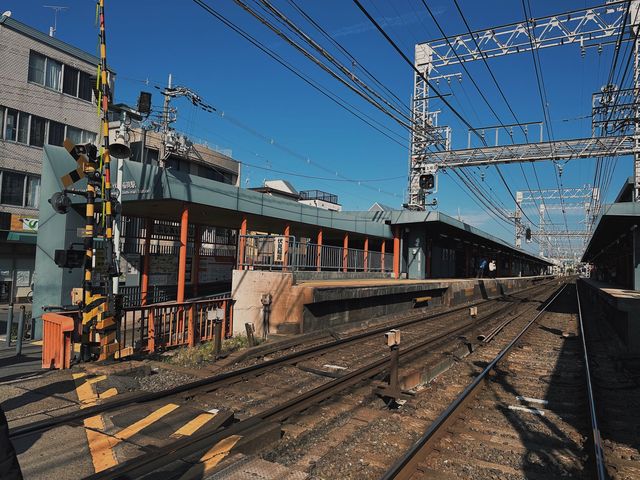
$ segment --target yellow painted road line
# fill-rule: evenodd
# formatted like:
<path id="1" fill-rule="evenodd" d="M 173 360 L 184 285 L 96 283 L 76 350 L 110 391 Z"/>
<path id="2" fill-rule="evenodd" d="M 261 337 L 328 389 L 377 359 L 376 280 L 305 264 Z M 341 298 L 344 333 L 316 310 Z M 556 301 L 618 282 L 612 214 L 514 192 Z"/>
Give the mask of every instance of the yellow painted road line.
<path id="1" fill-rule="evenodd" d="M 102 376 L 93 377 L 86 380 L 87 382 L 88 383 L 93 384 L 97 383 L 106 379 L 108 377 L 105 375 L 100 375 Z"/>
<path id="2" fill-rule="evenodd" d="M 119 441 L 111 436 L 101 432 L 106 428 L 101 414 L 84 420 L 84 424 L 95 473 L 99 472 L 117 465 L 117 461 L 113 449 Z"/>
<path id="3" fill-rule="evenodd" d="M 176 438 L 183 436 L 189 436 L 199 429 L 217 415 L 218 410 L 211 410 L 213 411 L 206 412 L 199 415 L 184 425 L 171 435 L 171 437 Z"/>
<path id="4" fill-rule="evenodd" d="M 94 467 L 96 473 L 118 464 L 113 448 L 121 442 L 128 439 L 156 421 L 179 407 L 175 404 L 168 404 L 158 409 L 147 416 L 128 427 L 115 434 L 109 434 L 103 433 L 105 426 L 102 416 L 98 415 L 85 420 L 84 424 Z"/>
<path id="5" fill-rule="evenodd" d="M 92 383 L 82 380 L 86 377 L 86 373 L 73 373 L 72 376 L 75 382 L 76 386 L 76 391 L 78 399 L 81 404 L 80 408 L 86 408 L 95 404 L 98 397 L 93 388 Z"/>
<path id="6" fill-rule="evenodd" d="M 243 437 L 238 435 L 234 435 L 222 440 L 215 445 L 200 458 L 198 463 L 190 468 L 180 479 L 181 480 L 202 479 L 204 474 L 205 474 L 219 464 L 223 459 L 227 457 L 235 445 Z"/>
<path id="7" fill-rule="evenodd" d="M 145 417 L 119 432 L 113 435 L 117 440 L 125 440 L 140 432 L 143 429 L 159 420 L 166 415 L 180 406 L 176 404 L 167 404 L 153 412 L 149 415 Z"/>
<path id="8" fill-rule="evenodd" d="M 99 398 L 101 399 L 104 399 L 112 397 L 118 394 L 118 392 L 116 388 L 111 388 L 99 394 Z"/>

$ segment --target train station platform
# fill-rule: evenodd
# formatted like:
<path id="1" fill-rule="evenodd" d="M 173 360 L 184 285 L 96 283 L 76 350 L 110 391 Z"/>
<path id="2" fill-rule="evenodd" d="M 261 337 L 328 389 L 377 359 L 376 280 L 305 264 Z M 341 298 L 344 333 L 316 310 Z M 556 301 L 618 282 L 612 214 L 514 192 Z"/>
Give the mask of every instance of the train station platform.
<path id="1" fill-rule="evenodd" d="M 484 299 L 494 298 L 521 290 L 554 277 L 550 276 L 456 279 L 429 279 L 421 280 L 399 279 L 329 279 L 296 281 L 292 272 L 246 270 L 234 272 L 234 282 L 232 288 L 232 297 L 234 301 L 234 329 L 239 333 L 243 331 L 246 323 L 252 323 L 257 333 L 262 334 L 266 329 L 269 333 L 292 334 L 304 333 L 364 322 L 384 315 L 401 314 L 414 309 L 444 306 L 458 306 Z"/>
<path id="2" fill-rule="evenodd" d="M 175 287 L 175 298 L 178 303 L 203 294 L 204 283 L 219 280 L 217 273 L 224 273 L 223 281 L 231 283 L 239 318 L 234 314 L 235 330 L 244 331 L 244 317 L 256 324 L 265 307 L 272 308 L 271 322 L 297 325 L 294 329 L 305 330 L 300 301 L 293 301 L 289 306 L 281 300 L 279 290 L 296 293 L 294 297 L 313 295 L 307 292 L 328 290 L 296 284 L 300 280 L 363 277 L 384 281 L 379 287 L 354 287 L 373 304 L 386 300 L 400 302 L 384 293 L 385 288 L 406 296 L 401 303 L 417 296 L 413 292 L 439 290 L 431 284 L 385 284 L 387 277 L 415 279 L 474 277 L 481 260 L 495 260 L 498 277 L 538 275 L 548 270 L 550 262 L 438 211 L 411 212 L 404 210 L 382 211 L 330 211 L 204 178 L 170 168 L 160 168 L 133 161 L 124 161 L 121 197 L 123 221 L 121 244 L 120 269 L 126 285 L 128 307 L 145 306 L 158 300 L 148 293 L 154 288 Z M 34 290 L 35 338 L 40 338 L 42 323 L 40 319 L 44 306 L 69 305 L 71 290 L 82 285 L 82 268 L 61 268 L 55 263 L 56 252 L 76 249 L 86 221 L 83 196 L 68 193 L 72 208 L 64 215 L 57 214 L 47 203 L 50 198 L 63 190 L 61 178 L 78 166 L 64 148 L 46 145 L 44 149 L 40 202 L 41 206 L 36 258 L 37 279 Z M 211 228 L 232 232 L 218 249 L 215 233 Z M 337 315 L 365 315 L 363 305 L 353 303 L 354 312 Z M 81 192 L 87 179 L 81 179 L 73 186 Z M 261 297 L 262 293 L 273 295 L 271 300 Z M 345 292 L 354 290 L 341 286 Z M 270 288 L 266 291 L 260 281 Z"/>
<path id="3" fill-rule="evenodd" d="M 600 320 L 609 322 L 612 328 L 618 335 L 623 344 L 627 347 L 629 353 L 635 354 L 640 353 L 640 291 L 620 288 L 615 285 L 592 279 L 579 279 L 578 283 L 582 302 L 586 303 Z"/>

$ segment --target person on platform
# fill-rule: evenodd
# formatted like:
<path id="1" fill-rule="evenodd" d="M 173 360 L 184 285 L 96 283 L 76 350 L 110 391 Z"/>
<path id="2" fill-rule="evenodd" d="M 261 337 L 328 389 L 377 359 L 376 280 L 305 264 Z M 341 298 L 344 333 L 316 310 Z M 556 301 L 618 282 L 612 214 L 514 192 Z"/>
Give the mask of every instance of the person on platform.
<path id="1" fill-rule="evenodd" d="M 489 264 L 489 277 L 492 278 L 496 278 L 497 269 L 496 262 L 495 260 L 491 260 L 491 261 Z"/>
<path id="2" fill-rule="evenodd" d="M 15 450 L 10 440 L 8 423 L 3 410 L 0 405 L 0 479 L 5 480 L 23 480 L 22 472 L 20 468 Z"/>
<path id="3" fill-rule="evenodd" d="M 484 274 L 487 267 L 487 260 L 486 258 L 482 258 L 480 261 L 480 262 L 477 274 L 477 278 L 484 278 Z"/>

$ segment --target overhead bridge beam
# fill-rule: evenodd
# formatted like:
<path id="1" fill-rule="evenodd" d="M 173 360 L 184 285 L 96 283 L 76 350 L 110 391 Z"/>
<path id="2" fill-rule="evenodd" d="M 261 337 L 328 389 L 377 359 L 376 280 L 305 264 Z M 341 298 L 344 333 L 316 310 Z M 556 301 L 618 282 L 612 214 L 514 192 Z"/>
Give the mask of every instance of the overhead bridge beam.
<path id="1" fill-rule="evenodd" d="M 575 231 L 570 230 L 568 231 L 552 231 L 532 232 L 531 235 L 533 237 L 579 237 L 581 238 L 588 237 L 591 235 L 591 232 L 583 231 L 579 231 L 581 230 Z"/>
<path id="2" fill-rule="evenodd" d="M 640 149 L 636 144 L 633 136 L 622 136 L 618 137 L 594 137 L 582 139 L 561 140 L 546 142 L 473 148 L 438 152 L 426 152 L 423 164 L 435 164 L 439 168 L 475 166 L 523 162 L 530 162 L 548 160 L 566 160 L 630 155 L 640 153 Z"/>
<path id="3" fill-rule="evenodd" d="M 466 34 L 451 36 L 417 45 L 416 50 L 425 49 L 431 52 L 430 64 L 434 68 L 478 60 L 483 57 L 489 58 L 530 51 L 532 47 L 538 49 L 571 44 L 576 44 L 583 47 L 616 41 L 625 20 L 628 1 L 617 1 L 586 9 L 577 10 L 560 14 L 532 19 L 528 23 L 524 21 L 472 32 L 472 35 Z M 621 41 L 628 41 L 634 39 L 630 28 L 625 30 Z M 627 17 L 626 25 L 632 25 L 636 17 L 633 12 Z M 637 9 L 638 4 L 637 0 L 633 0 L 632 9 Z"/>

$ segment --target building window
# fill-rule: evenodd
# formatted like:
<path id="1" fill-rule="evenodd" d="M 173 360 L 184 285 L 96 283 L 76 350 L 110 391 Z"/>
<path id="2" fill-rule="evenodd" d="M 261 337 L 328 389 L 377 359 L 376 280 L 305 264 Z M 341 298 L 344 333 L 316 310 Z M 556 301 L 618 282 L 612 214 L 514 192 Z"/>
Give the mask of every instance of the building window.
<path id="1" fill-rule="evenodd" d="M 0 203 L 10 205 L 19 206 L 23 206 L 24 187 L 25 181 L 25 175 L 6 171 L 2 171 L 2 179 L 0 193 Z"/>
<path id="2" fill-rule="evenodd" d="M 70 139 L 73 143 L 78 144 L 94 143 L 96 138 L 95 132 L 94 133 L 71 126 L 67 126 L 66 138 Z"/>
<path id="3" fill-rule="evenodd" d="M 17 141 L 21 143 L 28 144 L 29 134 L 29 123 L 30 115 L 23 112 L 18 112 L 18 122 Z"/>
<path id="4" fill-rule="evenodd" d="M 45 141 L 46 121 L 45 119 L 34 115 L 33 114 L 31 124 L 30 141 L 30 145 L 40 147 L 44 146 Z"/>
<path id="5" fill-rule="evenodd" d="M 18 111 L 11 109 L 7 109 L 6 125 L 5 134 L 5 140 L 15 141 L 16 139 L 18 118 Z"/>
<path id="6" fill-rule="evenodd" d="M 65 135 L 65 125 L 54 121 L 49 121 L 49 128 L 48 143 L 52 145 L 63 146 Z"/>
<path id="7" fill-rule="evenodd" d="M 92 101 L 92 97 L 93 87 L 96 81 L 96 78 L 84 72 L 80 72 L 79 79 L 79 86 L 78 97 L 87 101 Z"/>
<path id="8" fill-rule="evenodd" d="M 65 65 L 64 68 L 63 89 L 63 93 L 67 94 L 78 97 L 78 81 L 79 71 L 72 67 Z"/>
<path id="9" fill-rule="evenodd" d="M 28 81 L 44 85 L 45 81 L 45 67 L 46 57 L 38 53 L 31 51 L 30 54 L 29 62 Z"/>
<path id="10" fill-rule="evenodd" d="M 78 128 L 67 126 L 67 130 L 66 137 L 76 144 L 81 144 L 82 142 L 82 130 Z"/>
<path id="11" fill-rule="evenodd" d="M 0 139 L 4 138 L 3 137 L 4 127 L 4 120 L 5 108 L 1 106 L 0 107 Z"/>
<path id="12" fill-rule="evenodd" d="M 25 206 L 35 208 L 39 208 L 40 184 L 40 178 L 32 176 L 27 176 L 26 187 L 26 193 Z"/>
<path id="13" fill-rule="evenodd" d="M 96 77 L 82 71 L 36 52 L 30 51 L 28 78 L 30 82 L 45 86 L 54 90 L 80 98 L 87 101 L 92 101 L 93 86 L 96 81 Z"/>

